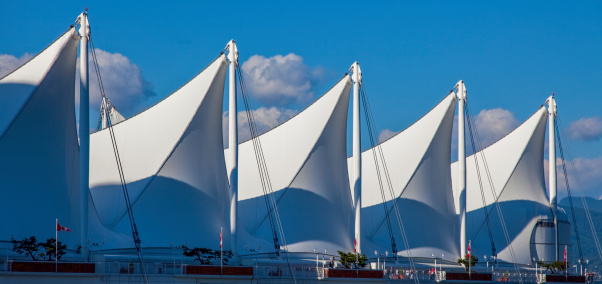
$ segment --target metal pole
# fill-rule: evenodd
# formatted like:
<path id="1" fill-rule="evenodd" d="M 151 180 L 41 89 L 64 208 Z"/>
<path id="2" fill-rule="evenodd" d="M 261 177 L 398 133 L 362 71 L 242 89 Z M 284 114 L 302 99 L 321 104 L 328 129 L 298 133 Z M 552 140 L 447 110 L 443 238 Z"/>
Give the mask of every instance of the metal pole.
<path id="1" fill-rule="evenodd" d="M 352 75 L 353 84 L 353 148 L 352 146 L 353 154 L 353 185 L 355 216 L 355 221 L 356 251 L 357 255 L 361 253 L 361 176 L 361 138 L 360 115 L 360 108 L 359 89 L 361 84 L 362 76 L 361 70 L 358 62 L 354 62 L 351 67 L 350 71 L 354 73 Z"/>
<path id="2" fill-rule="evenodd" d="M 557 188 L 556 165 L 556 158 L 555 135 L 555 118 L 557 109 L 554 97 L 554 94 L 547 99 L 548 107 L 548 117 L 549 151 L 549 189 L 550 209 L 551 207 L 554 222 L 555 238 L 555 260 L 558 261 L 559 259 L 559 247 L 557 213 Z"/>
<path id="3" fill-rule="evenodd" d="M 465 128 L 464 105 L 466 101 L 466 92 L 464 83 L 461 79 L 456 85 L 458 102 L 458 187 L 459 191 L 460 228 L 460 258 L 463 258 L 466 251 L 466 205 L 467 201 L 466 184 L 466 166 L 465 143 Z"/>
<path id="4" fill-rule="evenodd" d="M 78 16 L 80 24 L 79 32 L 80 36 L 80 96 L 79 131 L 80 153 L 80 244 L 82 248 L 82 255 L 86 260 L 88 257 L 88 248 L 83 246 L 88 239 L 88 205 L 89 183 L 89 135 L 90 131 L 89 114 L 89 79 L 88 56 L 88 43 L 90 36 L 90 29 L 87 16 L 87 10 Z"/>
<path id="5" fill-rule="evenodd" d="M 230 212 L 231 248 L 234 259 L 238 259 L 237 246 L 237 215 L 238 183 L 238 141 L 237 108 L 236 83 L 236 68 L 238 64 L 238 53 L 235 41 L 231 40 L 226 47 L 229 51 L 228 55 L 229 67 L 229 157 L 228 155 L 230 168 L 229 171 L 230 197 Z"/>

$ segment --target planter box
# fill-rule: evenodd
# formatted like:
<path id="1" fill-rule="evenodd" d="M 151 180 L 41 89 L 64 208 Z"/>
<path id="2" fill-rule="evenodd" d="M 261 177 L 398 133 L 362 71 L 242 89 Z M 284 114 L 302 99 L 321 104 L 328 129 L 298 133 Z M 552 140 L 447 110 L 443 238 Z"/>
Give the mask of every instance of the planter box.
<path id="1" fill-rule="evenodd" d="M 447 272 L 446 275 L 446 280 L 453 280 L 474 281 L 492 281 L 492 274 L 484 273 L 473 273 L 475 272 L 468 274 L 470 273 L 454 272 Z"/>
<path id="2" fill-rule="evenodd" d="M 586 281 L 586 277 L 584 276 L 579 276 L 571 275 L 567 276 L 563 275 L 546 275 L 546 282 L 553 282 L 574 283 L 585 283 Z"/>
<path id="3" fill-rule="evenodd" d="M 224 266 L 223 267 L 223 275 L 220 266 L 202 265 L 194 266 L 196 265 L 190 265 L 186 267 L 186 274 L 191 275 L 219 275 L 242 276 L 253 276 L 253 267 Z"/>
<path id="4" fill-rule="evenodd" d="M 324 278 L 368 278 L 379 279 L 383 278 L 383 271 L 379 270 L 375 270 L 357 269 L 359 270 L 351 269 L 326 269 L 324 273 Z"/>
<path id="5" fill-rule="evenodd" d="M 56 268 L 56 272 L 65 273 L 95 273 L 95 263 L 77 263 L 59 262 L 55 268 L 55 262 L 33 262 L 13 261 L 10 265 L 10 271 L 15 272 L 55 272 Z"/>

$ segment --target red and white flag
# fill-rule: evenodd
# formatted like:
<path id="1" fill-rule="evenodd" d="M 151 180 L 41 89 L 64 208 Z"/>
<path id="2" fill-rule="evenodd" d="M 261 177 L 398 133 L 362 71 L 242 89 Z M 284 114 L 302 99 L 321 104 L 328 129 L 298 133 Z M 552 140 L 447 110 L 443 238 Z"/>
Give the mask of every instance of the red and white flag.
<path id="1" fill-rule="evenodd" d="M 564 252 L 564 261 L 566 264 L 567 260 L 567 245 L 565 245 Z"/>
<path id="2" fill-rule="evenodd" d="M 59 231 L 64 231 L 71 232 L 71 229 L 61 226 L 57 221 L 57 226 L 56 230 Z"/>
<path id="3" fill-rule="evenodd" d="M 471 246 L 471 241 L 469 241 L 467 251 L 467 259 L 470 259 L 471 248 L 470 244 Z"/>
<path id="4" fill-rule="evenodd" d="M 223 230 L 224 229 L 220 228 L 220 249 L 221 249 L 223 245 L 223 241 L 222 236 L 223 238 L 222 234 L 223 236 Z"/>

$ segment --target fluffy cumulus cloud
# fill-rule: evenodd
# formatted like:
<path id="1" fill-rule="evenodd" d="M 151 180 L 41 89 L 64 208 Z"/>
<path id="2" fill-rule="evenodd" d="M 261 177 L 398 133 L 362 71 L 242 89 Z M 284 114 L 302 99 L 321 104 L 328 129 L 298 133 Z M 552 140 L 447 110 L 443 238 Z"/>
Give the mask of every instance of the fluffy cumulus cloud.
<path id="1" fill-rule="evenodd" d="M 602 157 L 589 159 L 587 158 L 576 158 L 571 162 L 567 162 L 566 166 L 572 193 L 575 196 L 580 196 L 581 192 L 577 189 L 580 184 L 584 195 L 602 199 Z M 567 196 L 564 172 L 562 166 L 564 161 L 560 158 L 556 158 L 557 170 L 557 180 L 558 196 Z M 544 162 L 544 168 L 546 187 L 548 184 L 548 162 L 547 158 Z"/>
<path id="2" fill-rule="evenodd" d="M 300 56 L 291 53 L 285 56 L 277 55 L 267 58 L 260 55 L 253 55 L 241 66 L 245 77 L 246 83 L 251 95 L 260 101 L 265 104 L 282 106 L 293 103 L 302 103 L 310 101 L 314 96 L 314 88 L 319 85 L 324 76 L 325 71 L 322 67 L 312 68 L 308 67 Z"/>
<path id="3" fill-rule="evenodd" d="M 393 131 L 389 129 L 385 129 L 380 131 L 378 138 L 378 142 L 381 143 L 387 140 L 397 134 L 398 132 Z"/>
<path id="4" fill-rule="evenodd" d="M 131 116 L 144 109 L 148 106 L 149 100 L 156 95 L 151 84 L 144 78 L 142 73 L 138 66 L 130 61 L 127 57 L 119 53 L 112 53 L 99 49 L 95 49 L 99 68 L 106 96 L 116 108 L 116 109 L 127 117 Z M 90 104 L 92 109 L 99 109 L 101 100 L 101 95 L 96 73 L 91 56 L 89 56 L 90 82 Z M 77 86 L 76 91 L 76 99 L 79 100 L 79 89 Z"/>
<path id="5" fill-rule="evenodd" d="M 260 134 L 264 133 L 286 121 L 298 113 L 297 110 L 286 109 L 274 107 L 263 107 L 251 111 L 259 135 Z M 246 112 L 242 111 L 237 114 L 238 126 L 239 142 L 243 142 L 251 138 L 251 135 L 248 120 L 248 116 Z M 223 132 L 224 146 L 228 148 L 228 120 L 229 114 L 227 111 L 223 113 Z"/>
<path id="6" fill-rule="evenodd" d="M 480 138 L 480 144 L 482 147 L 486 147 L 492 144 L 512 131 L 520 124 L 513 114 L 513 113 L 507 110 L 499 108 L 494 108 L 496 109 L 483 110 L 474 118 L 476 129 Z M 451 144 L 452 156 L 452 161 L 457 160 L 458 145 L 457 126 L 458 117 L 456 115 L 454 119 Z M 466 154 L 470 156 L 473 152 L 470 140 L 470 135 L 468 125 L 465 126 L 466 137 Z"/>
<path id="7" fill-rule="evenodd" d="M 587 141 L 596 141 L 602 139 L 602 120 L 599 116 L 595 116 L 588 118 L 582 118 L 578 120 L 571 123 L 567 130 L 568 135 L 573 139 Z"/>
<path id="8" fill-rule="evenodd" d="M 509 133 L 519 125 L 519 122 L 510 111 L 496 107 L 495 109 L 483 110 L 478 114 L 475 120 L 475 124 L 481 139 L 481 144 L 485 147 L 493 143 Z"/>
<path id="9" fill-rule="evenodd" d="M 33 57 L 30 53 L 25 53 L 20 57 L 16 57 L 12 55 L 4 54 L 0 54 L 0 78 L 1 78 L 10 73 L 25 63 Z"/>

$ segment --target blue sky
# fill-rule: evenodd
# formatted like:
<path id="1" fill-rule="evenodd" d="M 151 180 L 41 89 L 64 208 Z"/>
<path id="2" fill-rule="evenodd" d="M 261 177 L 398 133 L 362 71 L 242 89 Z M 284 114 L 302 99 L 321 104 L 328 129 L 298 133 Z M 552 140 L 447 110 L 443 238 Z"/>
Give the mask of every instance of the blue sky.
<path id="1" fill-rule="evenodd" d="M 106 63 L 122 64 L 120 68 L 108 65 L 106 70 L 128 73 L 106 93 L 123 114 L 131 116 L 171 93 L 210 63 L 232 38 L 237 39 L 241 64 L 277 73 L 272 74 L 276 86 L 290 86 L 291 91 L 285 95 L 259 88 L 253 90 L 255 108 L 264 107 L 267 128 L 281 122 L 306 106 L 343 76 L 355 60 L 360 62 L 364 76 L 364 82 L 379 130 L 384 134 L 403 130 L 439 102 L 459 79 L 465 80 L 472 110 L 485 121 L 502 124 L 497 132 L 482 126 L 493 142 L 532 114 L 552 92 L 556 93 L 560 117 L 566 128 L 571 128 L 567 135 L 574 157 L 581 159 L 582 181 L 589 195 L 599 197 L 602 193 L 602 52 L 602 1 L 582 1 L 577 4 L 558 1 L 467 1 L 459 3 L 448 1 L 396 1 L 368 4 L 364 1 L 329 2 L 317 1 L 289 2 L 227 1 L 61 1 L 57 2 L 1 1 L 0 6 L 0 56 L 14 63 L 36 54 L 67 29 L 84 7 L 88 7 L 95 47 L 105 52 L 100 55 Z M 140 87 L 122 94 L 128 80 L 135 80 Z"/>

